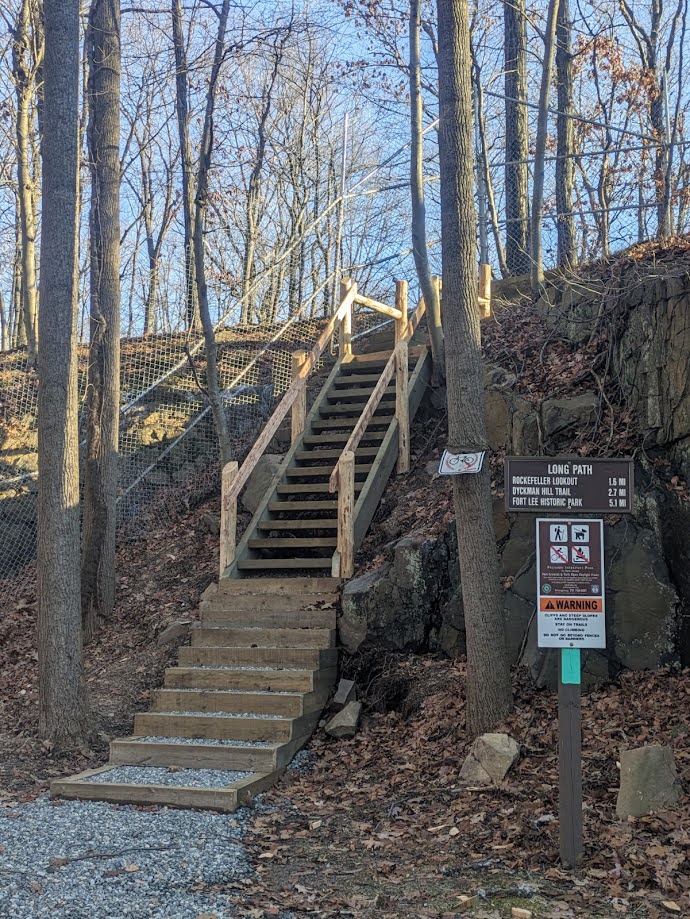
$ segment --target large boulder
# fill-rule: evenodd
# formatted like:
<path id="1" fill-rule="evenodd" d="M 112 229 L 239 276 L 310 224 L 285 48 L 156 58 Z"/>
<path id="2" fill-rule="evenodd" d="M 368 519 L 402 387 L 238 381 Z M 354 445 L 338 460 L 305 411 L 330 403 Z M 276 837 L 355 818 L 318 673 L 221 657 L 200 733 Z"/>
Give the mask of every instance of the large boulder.
<path id="1" fill-rule="evenodd" d="M 249 478 L 241 498 L 242 505 L 249 513 L 254 514 L 259 506 L 265 495 L 284 459 L 283 455 L 269 454 L 264 454 L 259 460 Z"/>
<path id="2" fill-rule="evenodd" d="M 632 522 L 625 521 L 606 529 L 606 548 L 609 565 L 607 575 L 607 616 L 611 641 L 609 651 L 622 667 L 634 670 L 656 669 L 665 664 L 678 660 L 676 641 L 678 622 L 678 596 L 670 580 L 668 569 L 656 536 L 651 530 L 640 529 Z"/>
<path id="3" fill-rule="evenodd" d="M 450 539 L 426 539 L 419 536 L 399 540 L 390 547 L 391 561 L 373 571 L 352 580 L 345 585 L 341 601 L 341 612 L 338 622 L 340 642 L 347 651 L 353 653 L 364 645 L 379 646 L 393 650 L 406 650 L 419 651 L 427 648 L 431 631 L 439 626 L 441 607 L 451 592 L 454 580 L 453 572 L 457 567 L 457 559 L 451 556 Z"/>
<path id="4" fill-rule="evenodd" d="M 481 784 L 500 783 L 520 757 L 520 748 L 516 741 L 507 734 L 497 733 L 486 733 L 477 738 L 463 764 L 460 774 L 460 781 L 466 784 Z"/>
<path id="5" fill-rule="evenodd" d="M 616 809 L 617 816 L 621 819 L 644 816 L 662 810 L 671 809 L 679 803 L 682 797 L 682 790 L 676 771 L 673 752 L 670 748 L 657 745 L 650 746 L 624 751 L 620 756 L 621 774 Z"/>
<path id="6" fill-rule="evenodd" d="M 325 730 L 328 735 L 338 739 L 349 739 L 354 737 L 357 731 L 362 707 L 360 702 L 351 701 L 326 724 Z"/>
<path id="7" fill-rule="evenodd" d="M 580 433 L 592 427 L 595 422 L 599 399 L 595 392 L 588 392 L 578 395 L 543 401 L 541 410 L 543 435 L 546 444 L 554 448 L 567 445 Z"/>
<path id="8" fill-rule="evenodd" d="M 487 436 L 489 447 L 493 452 L 506 448 L 511 441 L 511 414 L 506 396 L 499 389 L 490 389 L 485 392 L 485 409 Z"/>

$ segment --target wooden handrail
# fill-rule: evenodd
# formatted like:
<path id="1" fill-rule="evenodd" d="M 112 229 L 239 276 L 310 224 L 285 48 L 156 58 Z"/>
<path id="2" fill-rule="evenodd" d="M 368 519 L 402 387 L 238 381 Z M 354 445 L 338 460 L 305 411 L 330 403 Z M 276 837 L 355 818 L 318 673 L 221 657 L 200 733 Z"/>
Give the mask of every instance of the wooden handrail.
<path id="1" fill-rule="evenodd" d="M 373 309 L 383 314 L 391 317 L 395 319 L 401 319 L 403 314 L 399 308 L 389 306 L 386 304 L 358 293 L 355 298 L 356 303 L 367 308 Z"/>
<path id="2" fill-rule="evenodd" d="M 396 369 L 396 350 L 391 355 L 354 428 L 331 474 L 329 481 L 329 492 L 333 493 L 338 489 L 339 471 L 340 463 L 346 453 L 354 453 L 359 445 L 367 427 L 380 403 L 384 393 Z"/>
<path id="3" fill-rule="evenodd" d="M 415 332 L 426 312 L 426 306 L 423 296 L 419 301 L 416 308 L 408 320 L 403 340 L 409 341 L 413 336 Z"/>
<path id="4" fill-rule="evenodd" d="M 229 500 L 235 500 L 246 483 L 256 464 L 273 438 L 278 428 L 300 392 L 326 345 L 330 340 L 337 326 L 353 303 L 356 295 L 356 284 L 353 282 L 338 309 L 333 315 L 314 346 L 302 364 L 295 378 L 284 394 L 280 402 L 251 449 L 233 482 L 228 494 Z"/>

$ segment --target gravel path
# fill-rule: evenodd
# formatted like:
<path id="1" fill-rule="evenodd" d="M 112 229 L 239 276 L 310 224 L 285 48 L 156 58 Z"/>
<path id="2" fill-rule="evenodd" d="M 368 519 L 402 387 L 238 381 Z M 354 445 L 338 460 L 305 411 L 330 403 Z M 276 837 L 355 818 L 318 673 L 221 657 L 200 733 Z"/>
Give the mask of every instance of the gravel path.
<path id="1" fill-rule="evenodd" d="M 242 809 L 232 815 L 161 808 L 151 811 L 97 802 L 53 801 L 46 797 L 0 812 L 0 917 L 11 919 L 181 919 L 194 919 L 205 912 L 223 919 L 236 915 L 227 897 L 210 889 L 211 885 L 224 883 L 251 873 L 241 841 L 249 813 Z"/>

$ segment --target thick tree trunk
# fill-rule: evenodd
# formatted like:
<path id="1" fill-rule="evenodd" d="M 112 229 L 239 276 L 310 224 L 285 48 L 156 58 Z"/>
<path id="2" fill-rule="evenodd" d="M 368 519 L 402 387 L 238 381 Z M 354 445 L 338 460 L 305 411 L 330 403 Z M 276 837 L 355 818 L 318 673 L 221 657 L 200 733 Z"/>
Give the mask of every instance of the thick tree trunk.
<path id="1" fill-rule="evenodd" d="M 542 247 L 542 224 L 545 170 L 546 143 L 548 126 L 548 106 L 554 56 L 557 18 L 559 7 L 559 0 L 549 0 L 545 33 L 545 43 L 540 92 L 535 148 L 531 227 L 531 287 L 533 296 L 538 295 L 542 287 L 544 275 Z"/>
<path id="2" fill-rule="evenodd" d="M 82 569 L 82 606 L 84 633 L 87 639 L 96 631 L 98 616 L 111 617 L 115 599 L 115 541 L 118 456 L 120 375 L 120 231 L 119 202 L 120 169 L 119 150 L 120 126 L 119 98 L 120 88 L 120 0 L 92 0 L 89 16 L 87 43 L 89 62 L 88 98 L 89 109 L 88 144 L 91 178 L 90 243 L 90 337 L 88 383 L 85 406 L 86 436 Z"/>
<path id="3" fill-rule="evenodd" d="M 21 238 L 22 305 L 23 321 L 30 362 L 35 363 L 37 356 L 37 282 L 36 259 L 36 221 L 35 217 L 37 198 L 36 181 L 31 168 L 31 154 L 33 122 L 33 95 L 36 89 L 35 78 L 35 68 L 38 62 L 32 61 L 30 48 L 31 44 L 32 17 L 30 0 L 22 0 L 18 13 L 13 39 L 13 74 L 17 103 L 16 128 L 18 197 Z"/>
<path id="4" fill-rule="evenodd" d="M 196 193 L 196 209 L 194 221 L 194 256 L 196 276 L 197 299 L 205 343 L 207 390 L 219 442 L 220 458 L 223 466 L 231 459 L 232 455 L 227 421 L 221 397 L 217 364 L 217 344 L 208 302 L 203 235 L 208 194 L 209 173 L 211 165 L 213 134 L 213 122 L 217 82 L 223 59 L 225 36 L 229 11 L 229 0 L 223 0 L 219 18 L 218 30 L 215 43 L 214 59 L 210 76 L 202 135 Z"/>
<path id="5" fill-rule="evenodd" d="M 41 271 L 39 325 L 41 347 L 38 404 L 38 615 L 39 735 L 64 748 L 81 743 L 87 731 L 88 711 L 83 667 L 79 567 L 80 548 L 76 324 L 77 286 L 76 240 L 79 86 L 79 0 L 45 0 L 45 84 L 43 158 Z"/>
<path id="6" fill-rule="evenodd" d="M 420 38 L 421 32 L 421 0 L 410 0 L 409 71 L 411 130 L 410 182 L 412 213 L 411 235 L 416 272 L 427 310 L 427 321 L 430 338 L 435 379 L 440 380 L 445 376 L 443 334 L 438 293 L 433 283 L 428 257 L 426 233 L 426 217 L 423 181 L 423 112 L 421 82 Z"/>
<path id="7" fill-rule="evenodd" d="M 198 330 L 200 322 L 194 259 L 194 222 L 195 216 L 193 168 L 189 129 L 188 86 L 188 69 L 183 27 L 181 0 L 172 0 L 172 28 L 176 70 L 176 106 L 182 175 L 182 196 L 184 227 L 185 273 L 185 307 L 188 331 Z"/>
<path id="8" fill-rule="evenodd" d="M 449 448 L 455 450 L 487 450 L 476 272 L 476 230 L 473 185 L 471 70 L 466 0 L 438 0 L 440 151 L 443 274 L 443 309 L 447 364 Z M 505 653 L 502 592 L 500 584 L 490 490 L 489 465 L 488 461 L 479 475 L 465 475 L 453 477 L 463 600 L 467 639 L 467 730 L 472 735 L 491 729 L 510 709 L 512 700 L 509 669 Z"/>
<path id="9" fill-rule="evenodd" d="M 504 24 L 504 35 L 506 140 L 505 144 L 506 264 L 513 275 L 528 275 L 530 268 L 530 257 L 528 185 L 529 127 L 527 104 L 527 44 L 525 0 L 503 0 Z"/>
<path id="10" fill-rule="evenodd" d="M 571 45 L 571 31 L 572 27 L 569 8 L 569 0 L 561 0 L 557 20 L 556 43 L 556 63 L 558 108 L 557 125 L 556 194 L 557 210 L 558 264 L 567 268 L 576 263 L 575 237 L 575 226 L 573 212 L 574 182 L 574 138 L 573 63 Z"/>

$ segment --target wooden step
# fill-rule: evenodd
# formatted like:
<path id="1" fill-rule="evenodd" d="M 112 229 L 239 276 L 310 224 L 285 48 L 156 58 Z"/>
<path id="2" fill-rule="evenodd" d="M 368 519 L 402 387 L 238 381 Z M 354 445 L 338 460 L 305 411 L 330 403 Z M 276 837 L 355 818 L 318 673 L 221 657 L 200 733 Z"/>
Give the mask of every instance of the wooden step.
<path id="1" fill-rule="evenodd" d="M 326 570 L 331 569 L 331 558 L 295 558 L 293 559 L 250 559 L 240 560 L 237 564 L 238 569 L 242 571 L 257 570 L 317 569 Z"/>
<path id="2" fill-rule="evenodd" d="M 332 433 L 324 435 L 304 435 L 303 440 L 303 445 L 321 445 L 346 444 L 350 435 L 347 433 Z M 379 431 L 366 430 L 362 439 L 362 443 L 366 441 L 372 441 L 381 442 L 385 437 L 387 432 Z"/>
<path id="3" fill-rule="evenodd" d="M 223 620 L 243 626 L 301 628 L 335 628 L 336 605 L 334 598 L 329 595 L 311 595 L 307 604 L 303 595 L 292 596 L 256 597 L 253 604 L 249 596 L 243 600 L 239 597 L 221 597 L 213 601 L 206 601 L 200 604 L 200 617 L 202 622 Z"/>
<path id="4" fill-rule="evenodd" d="M 335 648 L 329 649 L 309 648 L 197 647 L 182 646 L 179 650 L 179 667 L 252 667 L 261 668 L 261 666 L 317 670 L 337 666 L 337 652 Z"/>
<path id="5" fill-rule="evenodd" d="M 202 809 L 231 813 L 254 796 L 268 789 L 280 776 L 279 771 L 268 774 L 254 773 L 232 784 L 221 787 L 188 787 L 175 785 L 137 784 L 102 781 L 89 781 L 97 776 L 101 777 L 118 766 L 113 762 L 106 766 L 86 771 L 72 777 L 51 781 L 51 793 L 62 798 L 82 800 L 94 800 L 121 803 Z"/>
<path id="6" fill-rule="evenodd" d="M 204 593 L 202 599 L 209 599 L 217 594 L 245 594 L 269 596 L 287 595 L 292 597 L 297 592 L 304 594 L 317 594 L 322 595 L 330 593 L 338 595 L 343 582 L 340 578 L 326 577 L 306 577 L 272 578 L 264 577 L 259 579 L 249 578 L 222 578 L 216 585 L 212 585 Z"/>
<path id="7" fill-rule="evenodd" d="M 250 549 L 260 550 L 269 549 L 286 549 L 291 550 L 301 548 L 333 548 L 337 547 L 337 537 L 306 537 L 302 538 L 292 537 L 288 537 L 282 538 L 274 537 L 272 538 L 254 538 L 250 539 L 248 544 Z"/>
<path id="8" fill-rule="evenodd" d="M 282 519 L 280 520 L 265 520 L 257 522 L 257 529 L 264 531 L 295 530 L 319 530 L 323 529 L 332 530 L 337 530 L 337 519 L 304 519 L 286 520 Z"/>
<path id="9" fill-rule="evenodd" d="M 330 391 L 327 397 L 327 403 L 335 402 L 348 401 L 366 403 L 369 399 L 374 389 L 358 388 L 352 388 L 349 389 L 345 388 Z M 395 385 L 387 387 L 382 396 L 382 400 L 387 400 L 395 399 L 396 393 Z"/>
<path id="10" fill-rule="evenodd" d="M 334 648 L 336 644 L 336 634 L 334 629 L 266 628 L 257 628 L 252 626 L 222 627 L 204 627 L 200 625 L 191 630 L 191 645 L 203 647 L 229 647 L 312 648 L 323 649 Z"/>
<path id="11" fill-rule="evenodd" d="M 317 500 L 315 501 L 272 502 L 268 506 L 268 510 L 273 513 L 292 512 L 296 513 L 332 510 L 337 512 L 338 504 L 337 500 Z"/>
<path id="12" fill-rule="evenodd" d="M 375 385 L 380 379 L 380 374 L 363 372 L 360 373 L 337 376 L 333 383 L 334 387 L 343 388 L 355 385 L 359 386 L 364 383 L 372 383 L 370 391 L 373 391 Z"/>
<path id="13" fill-rule="evenodd" d="M 355 415 L 359 416 L 362 412 L 362 405 L 358 404 L 338 404 L 325 406 L 319 411 L 322 417 L 329 417 L 339 415 Z M 385 412 L 390 413 L 391 406 L 387 404 L 383 405 L 379 404 L 374 413 L 375 418 Z"/>
<path id="14" fill-rule="evenodd" d="M 239 669 L 220 667 L 179 667 L 165 669 L 164 688 L 177 689 L 198 689 L 291 692 L 313 692 L 316 684 L 315 670 L 284 670 L 259 667 L 255 668 Z"/>
<path id="15" fill-rule="evenodd" d="M 113 740 L 110 745 L 110 760 L 112 764 L 131 765 L 177 766 L 182 768 L 239 770 L 266 773 L 286 766 L 308 738 L 297 738 L 286 743 L 268 743 L 260 746 L 241 742 L 220 744 L 196 743 L 191 739 L 184 743 L 173 743 L 162 740 L 150 741 L 135 737 Z"/>
<path id="16" fill-rule="evenodd" d="M 313 483 L 294 483 L 290 485 L 282 485 L 276 487 L 276 495 L 309 494 L 330 494 L 328 482 L 322 483 L 315 482 Z M 361 491 L 364 486 L 363 482 L 355 482 L 355 492 Z"/>
<path id="17" fill-rule="evenodd" d="M 223 714 L 187 714 L 170 711 L 139 713 L 134 716 L 134 736 L 161 736 L 205 739 L 284 742 L 290 740 L 293 719 L 268 717 L 245 717 Z"/>
<path id="18" fill-rule="evenodd" d="M 159 689 L 152 693 L 152 711 L 182 711 L 227 712 L 276 715 L 288 718 L 300 717 L 303 713 L 303 699 L 314 694 L 263 692 L 244 692 L 224 691 Z"/>
<path id="19" fill-rule="evenodd" d="M 289 478 L 304 478 L 330 476 L 334 468 L 334 464 L 317 466 L 307 467 L 291 467 L 286 470 L 286 476 Z M 355 474 L 363 474 L 367 473 L 373 468 L 373 464 L 369 463 L 355 464 Z"/>
<path id="20" fill-rule="evenodd" d="M 358 420 L 358 417 L 351 417 L 345 416 L 339 419 L 337 418 L 320 418 L 312 420 L 312 430 L 325 430 L 333 428 L 354 428 Z M 389 425 L 395 418 L 395 414 L 384 415 L 380 416 L 376 414 L 369 423 L 369 426 L 374 425 Z"/>
<path id="21" fill-rule="evenodd" d="M 295 452 L 295 459 L 299 462 L 305 462 L 318 461 L 328 459 L 338 460 L 341 456 L 343 451 L 336 449 L 325 449 L 321 450 L 299 451 Z M 364 448 L 358 448 L 355 452 L 356 458 L 361 458 L 368 457 L 375 458 L 378 452 L 378 447 L 366 447 Z M 331 442 L 327 438 L 326 443 Z"/>

